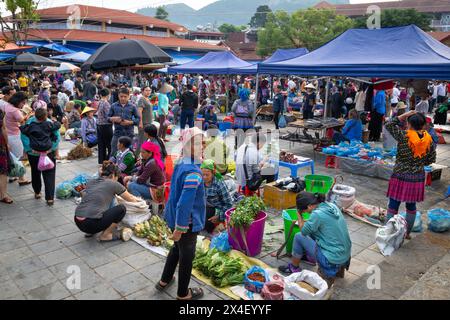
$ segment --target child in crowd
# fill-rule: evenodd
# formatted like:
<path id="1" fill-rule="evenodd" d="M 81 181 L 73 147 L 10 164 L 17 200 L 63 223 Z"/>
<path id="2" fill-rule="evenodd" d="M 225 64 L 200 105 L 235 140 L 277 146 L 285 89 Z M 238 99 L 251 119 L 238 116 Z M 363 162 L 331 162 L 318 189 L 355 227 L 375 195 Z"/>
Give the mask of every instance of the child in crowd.
<path id="1" fill-rule="evenodd" d="M 166 157 L 167 157 L 167 152 L 164 141 L 159 137 L 158 136 L 158 130 L 156 126 L 152 124 L 147 126 L 144 129 L 144 135 L 145 139 L 149 142 L 151 142 L 159 146 L 159 149 L 161 156 L 162 161 L 164 162 Z"/>
<path id="2" fill-rule="evenodd" d="M 47 110 L 43 108 L 38 108 L 35 112 L 35 117 L 37 121 L 29 123 L 20 127 L 21 132 L 30 139 L 30 145 L 31 149 L 38 152 L 46 152 L 52 149 L 53 142 L 55 142 L 57 138 L 54 132 L 60 129 L 61 126 L 59 122 L 47 121 L 48 117 Z"/>
<path id="3" fill-rule="evenodd" d="M 123 136 L 118 139 L 118 143 L 117 145 L 118 151 L 112 156 L 110 160 L 115 164 L 116 164 L 121 172 L 121 177 L 130 175 L 134 172 L 135 168 L 135 163 L 136 161 L 135 156 L 131 148 L 132 143 L 132 139 L 127 136 Z"/>

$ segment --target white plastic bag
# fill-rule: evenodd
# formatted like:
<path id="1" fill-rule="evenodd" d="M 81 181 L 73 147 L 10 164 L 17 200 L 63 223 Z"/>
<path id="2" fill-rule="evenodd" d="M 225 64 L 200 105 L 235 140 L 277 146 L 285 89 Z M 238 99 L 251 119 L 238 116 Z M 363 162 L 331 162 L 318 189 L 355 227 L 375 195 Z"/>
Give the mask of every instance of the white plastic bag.
<path id="1" fill-rule="evenodd" d="M 284 279 L 285 283 L 285 289 L 293 295 L 297 297 L 301 300 L 319 300 L 323 299 L 326 294 L 328 290 L 328 286 L 325 280 L 320 277 L 317 273 L 308 270 L 304 270 L 298 273 L 294 273 Z M 315 294 L 299 286 L 297 283 L 302 281 L 319 290 Z"/>
<path id="2" fill-rule="evenodd" d="M 333 203 L 340 208 L 341 208 L 345 209 L 349 207 L 355 202 L 356 198 L 355 199 L 356 189 L 350 186 L 340 184 L 336 184 L 333 188 L 331 193 L 330 200 Z"/>
<path id="3" fill-rule="evenodd" d="M 376 234 L 376 243 L 381 253 L 385 256 L 389 256 L 396 250 L 400 248 L 404 241 L 406 235 L 407 229 L 407 223 L 405 219 L 401 215 L 397 214 L 392 218 L 388 221 L 386 225 L 377 229 Z"/>
<path id="4" fill-rule="evenodd" d="M 136 224 L 149 220 L 151 216 L 150 210 L 146 202 L 142 199 L 137 202 L 128 202 L 119 196 L 116 197 L 118 204 L 124 204 L 127 210 L 125 216 L 121 222 L 125 225 L 133 228 Z"/>

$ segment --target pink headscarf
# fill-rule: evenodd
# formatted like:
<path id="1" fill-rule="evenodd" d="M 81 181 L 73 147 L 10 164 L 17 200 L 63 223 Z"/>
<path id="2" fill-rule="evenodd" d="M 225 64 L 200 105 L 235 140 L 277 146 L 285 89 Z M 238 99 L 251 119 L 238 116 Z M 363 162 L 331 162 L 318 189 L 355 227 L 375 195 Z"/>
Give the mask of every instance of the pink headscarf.
<path id="1" fill-rule="evenodd" d="M 159 167 L 164 171 L 164 165 L 161 159 L 161 155 L 159 147 L 157 144 L 150 142 L 147 141 L 142 144 L 141 149 L 143 149 L 149 152 L 152 152 L 153 156 L 153 158 Z"/>

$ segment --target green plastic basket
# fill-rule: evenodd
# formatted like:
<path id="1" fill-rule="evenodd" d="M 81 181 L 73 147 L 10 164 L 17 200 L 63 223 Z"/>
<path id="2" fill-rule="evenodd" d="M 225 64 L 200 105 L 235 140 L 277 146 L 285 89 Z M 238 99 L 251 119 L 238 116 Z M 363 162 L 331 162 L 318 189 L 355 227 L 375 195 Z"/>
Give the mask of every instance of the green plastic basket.
<path id="1" fill-rule="evenodd" d="M 283 210 L 282 214 L 284 222 L 285 241 L 287 241 L 286 248 L 285 248 L 287 253 L 290 254 L 292 253 L 293 241 L 295 234 L 296 234 L 301 231 L 298 225 L 295 225 L 294 227 L 291 235 L 288 240 L 288 238 L 290 229 L 292 224 L 298 221 L 297 214 L 297 209 L 286 209 L 288 210 Z M 305 221 L 306 221 L 310 218 L 310 214 L 308 213 L 303 213 L 302 216 Z"/>
<path id="2" fill-rule="evenodd" d="M 323 175 L 306 175 L 305 178 L 306 190 L 307 192 L 323 194 L 327 194 L 330 190 L 333 185 L 334 181 L 334 178 L 329 176 Z"/>

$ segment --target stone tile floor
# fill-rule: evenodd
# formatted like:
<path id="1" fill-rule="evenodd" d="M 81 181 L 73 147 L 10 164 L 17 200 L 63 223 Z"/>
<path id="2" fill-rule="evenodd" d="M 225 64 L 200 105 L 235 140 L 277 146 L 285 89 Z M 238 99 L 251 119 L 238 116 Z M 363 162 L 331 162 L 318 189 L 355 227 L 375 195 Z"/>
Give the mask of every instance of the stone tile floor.
<path id="1" fill-rule="evenodd" d="M 54 207 L 48 207 L 43 200 L 34 200 L 31 186 L 19 187 L 15 184 L 9 184 L 9 192 L 15 201 L 13 205 L 0 204 L 0 299 L 137 299 L 175 299 L 177 286 L 173 286 L 164 293 L 157 292 L 154 288 L 164 265 L 164 258 L 145 249 L 132 241 L 124 243 L 119 242 L 103 244 L 98 242 L 94 238 L 86 239 L 73 223 L 74 200 L 56 200 Z M 412 262 L 403 248 L 394 255 L 395 263 L 380 254 L 374 242 L 375 228 L 347 217 L 348 225 L 352 241 L 352 264 L 345 278 L 336 282 L 333 299 L 390 298 L 394 299 L 431 298 L 448 298 L 448 289 L 445 293 L 442 288 L 448 288 L 449 262 L 449 248 L 431 253 L 429 249 L 441 246 L 429 243 L 426 251 L 421 252 L 419 260 Z M 386 206 L 387 181 L 359 176 L 324 167 L 324 158 L 318 154 L 315 165 L 317 173 L 334 175 L 338 173 L 344 176 L 344 183 L 357 187 L 357 198 L 367 204 Z M 408 269 L 410 263 L 430 267 L 421 273 L 426 280 L 426 284 L 421 283 L 421 277 L 398 277 L 388 289 L 361 294 L 366 286 L 367 268 L 371 265 L 382 265 L 387 263 L 390 267 L 390 273 Z M 426 189 L 426 201 L 418 206 L 423 212 L 432 207 L 450 207 L 449 202 L 443 198 L 450 176 L 448 170 L 443 173 L 442 179 Z M 93 174 L 97 171 L 96 157 L 57 165 L 57 184 L 82 172 Z M 282 243 L 284 234 L 278 233 L 266 237 L 264 249 L 259 259 L 274 267 L 287 262 L 287 257 L 278 261 L 269 255 Z M 302 156 L 313 157 L 311 145 L 296 144 L 292 147 L 282 140 L 281 147 Z M 204 299 L 229 299 L 225 295 L 211 287 L 206 287 L 193 277 L 191 285 L 200 285 L 206 290 Z M 438 163 L 449 165 L 450 145 L 438 145 Z M 81 273 L 80 289 L 73 289 L 72 269 L 74 265 Z M 270 220 L 277 225 L 282 225 L 280 212 L 271 211 Z M 73 145 L 65 141 L 61 146 L 61 154 L 67 152 Z M 426 232 L 404 245 L 414 247 L 416 239 L 425 239 Z M 168 148 L 173 147 L 176 142 L 170 142 Z M 289 173 L 282 168 L 281 174 Z M 263 123 L 263 128 L 267 127 L 269 123 Z"/>

